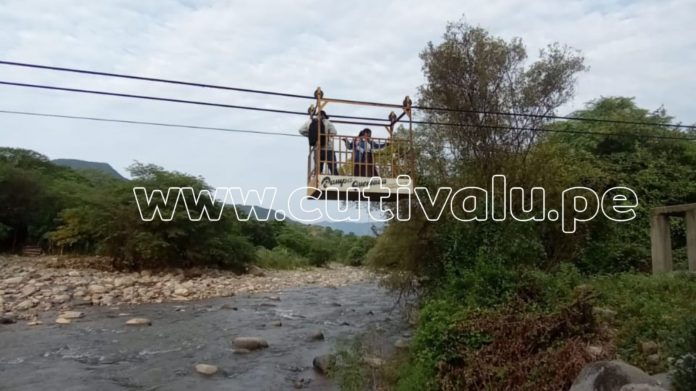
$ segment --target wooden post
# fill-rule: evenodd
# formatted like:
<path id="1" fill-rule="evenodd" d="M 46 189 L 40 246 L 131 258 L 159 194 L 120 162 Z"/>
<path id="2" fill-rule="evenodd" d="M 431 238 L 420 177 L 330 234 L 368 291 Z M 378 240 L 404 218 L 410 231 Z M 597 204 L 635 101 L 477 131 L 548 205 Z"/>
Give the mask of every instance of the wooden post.
<path id="1" fill-rule="evenodd" d="M 688 264 L 688 269 L 692 272 L 696 272 L 696 209 L 685 212 L 686 230 L 686 241 Z"/>
<path id="2" fill-rule="evenodd" d="M 654 274 L 672 271 L 672 258 L 671 239 L 669 223 L 669 216 L 662 214 L 654 213 L 651 217 L 650 229 L 651 235 L 652 270 Z"/>

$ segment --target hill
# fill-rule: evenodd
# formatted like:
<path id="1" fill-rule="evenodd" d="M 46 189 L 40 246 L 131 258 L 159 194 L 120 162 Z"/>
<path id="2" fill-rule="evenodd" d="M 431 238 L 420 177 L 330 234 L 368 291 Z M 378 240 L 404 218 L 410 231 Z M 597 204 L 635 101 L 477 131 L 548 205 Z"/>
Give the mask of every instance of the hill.
<path id="1" fill-rule="evenodd" d="M 91 170 L 100 172 L 105 174 L 111 177 L 122 180 L 128 180 L 120 174 L 111 166 L 108 163 L 87 161 L 75 159 L 55 159 L 50 162 L 57 165 L 68 167 L 72 168 L 76 170 Z"/>

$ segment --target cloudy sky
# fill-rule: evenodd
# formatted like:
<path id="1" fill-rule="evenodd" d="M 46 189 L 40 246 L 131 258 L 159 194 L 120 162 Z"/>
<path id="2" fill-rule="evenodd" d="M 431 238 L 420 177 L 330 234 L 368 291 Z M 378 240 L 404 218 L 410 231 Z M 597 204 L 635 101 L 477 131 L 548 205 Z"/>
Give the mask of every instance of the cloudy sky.
<path id="1" fill-rule="evenodd" d="M 566 114 L 598 96 L 634 96 L 639 105 L 652 109 L 664 105 L 670 114 L 685 123 L 696 122 L 693 106 L 696 95 L 696 2 L 692 0 L 634 1 L 471 0 L 327 1 L 106 0 L 89 2 L 62 0 L 0 0 L 0 59 L 226 85 L 309 94 L 319 85 L 331 97 L 397 102 L 414 93 L 423 80 L 419 53 L 428 41 L 439 42 L 447 22 L 462 18 L 503 38 L 522 37 L 532 58 L 547 44 L 556 40 L 582 50 L 591 69 L 579 78 L 576 99 L 559 114 Z M 122 173 L 135 160 L 205 177 L 212 186 L 240 186 L 247 189 L 277 186 L 283 203 L 291 190 L 304 185 L 307 145 L 305 139 L 25 117 L 0 114 L 0 145 L 33 149 L 52 158 L 72 158 L 107 162 Z M 16 110 L 295 133 L 303 121 L 302 117 L 214 108 L 0 86 L 0 110 Z M 25 69 L 0 65 L 0 80 L 93 89 L 305 111 L 308 101 Z M 383 116 L 388 113 L 357 110 L 349 105 L 334 112 Z"/>

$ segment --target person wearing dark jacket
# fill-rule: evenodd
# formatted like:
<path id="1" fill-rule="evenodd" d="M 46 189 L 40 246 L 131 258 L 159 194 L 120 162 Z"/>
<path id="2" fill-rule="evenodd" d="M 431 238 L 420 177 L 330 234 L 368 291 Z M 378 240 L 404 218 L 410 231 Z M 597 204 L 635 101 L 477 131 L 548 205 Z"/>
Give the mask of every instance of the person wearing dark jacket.
<path id="1" fill-rule="evenodd" d="M 388 144 L 387 142 L 381 143 L 375 141 L 371 139 L 371 129 L 365 128 L 359 133 L 357 137 L 351 140 L 343 138 L 347 148 L 353 150 L 353 176 L 374 177 L 380 176 L 378 170 L 374 163 L 373 151 L 385 148 Z"/>
<path id="2" fill-rule="evenodd" d="M 321 169 L 320 173 L 323 172 L 325 167 L 327 167 L 332 175 L 339 175 L 336 165 L 336 155 L 334 149 L 334 141 L 333 137 L 337 134 L 336 129 L 326 112 L 322 110 L 320 114 L 322 122 L 321 138 L 322 144 L 320 148 L 320 155 Z M 306 137 L 309 137 L 309 129 L 312 121 L 316 121 L 316 119 L 310 119 L 299 130 L 300 134 Z"/>

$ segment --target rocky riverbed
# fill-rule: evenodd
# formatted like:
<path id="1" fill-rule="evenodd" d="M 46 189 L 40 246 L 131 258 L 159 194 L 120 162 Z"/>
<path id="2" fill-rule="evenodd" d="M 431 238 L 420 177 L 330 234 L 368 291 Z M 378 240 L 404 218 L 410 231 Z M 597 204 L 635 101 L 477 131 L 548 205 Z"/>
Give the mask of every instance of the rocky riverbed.
<path id="1" fill-rule="evenodd" d="M 277 292 L 288 288 L 312 285 L 327 287 L 337 287 L 371 280 L 375 277 L 364 269 L 337 265 L 326 268 L 286 271 L 265 271 L 252 267 L 251 273 L 242 275 L 214 269 L 175 269 L 159 271 L 125 272 L 110 270 L 108 260 L 99 258 L 6 257 L 0 259 L 0 315 L 7 319 L 26 320 L 31 324 L 36 324 L 41 313 L 54 310 L 65 311 L 91 306 L 117 306 L 127 304 L 182 302 L 217 297 L 228 297 L 238 294 L 260 292 Z"/>
<path id="2" fill-rule="evenodd" d="M 395 296 L 379 287 L 376 277 L 364 269 L 336 265 L 326 268 L 291 271 L 266 271 L 255 269 L 245 276 L 218 270 L 170 270 L 127 273 L 110 270 L 104 260 L 96 258 L 67 259 L 6 257 L 0 262 L 0 389 L 17 390 L 53 389 L 78 390 L 115 390 L 132 389 L 155 390 L 231 390 L 334 389 L 334 385 L 316 364 L 334 348 L 337 341 L 369 331 L 378 332 L 386 348 L 403 342 L 404 321 Z M 370 355 L 369 360 L 382 360 Z"/>
<path id="3" fill-rule="evenodd" d="M 50 310 L 37 316 L 44 323 L 30 327 L 20 322 L 0 326 L 0 389 L 7 390 L 163 390 L 277 390 L 295 389 L 330 390 L 337 388 L 332 381 L 315 368 L 317 360 L 333 350 L 337 341 L 371 330 L 379 330 L 384 346 L 392 346 L 404 337 L 400 307 L 394 305 L 396 298 L 371 281 L 326 288 L 317 284 L 285 289 L 276 294 L 258 293 L 176 303 L 81 307 L 79 312 L 72 313 L 68 324 L 54 323 L 59 311 Z M 382 360 L 371 356 L 372 361 Z"/>

